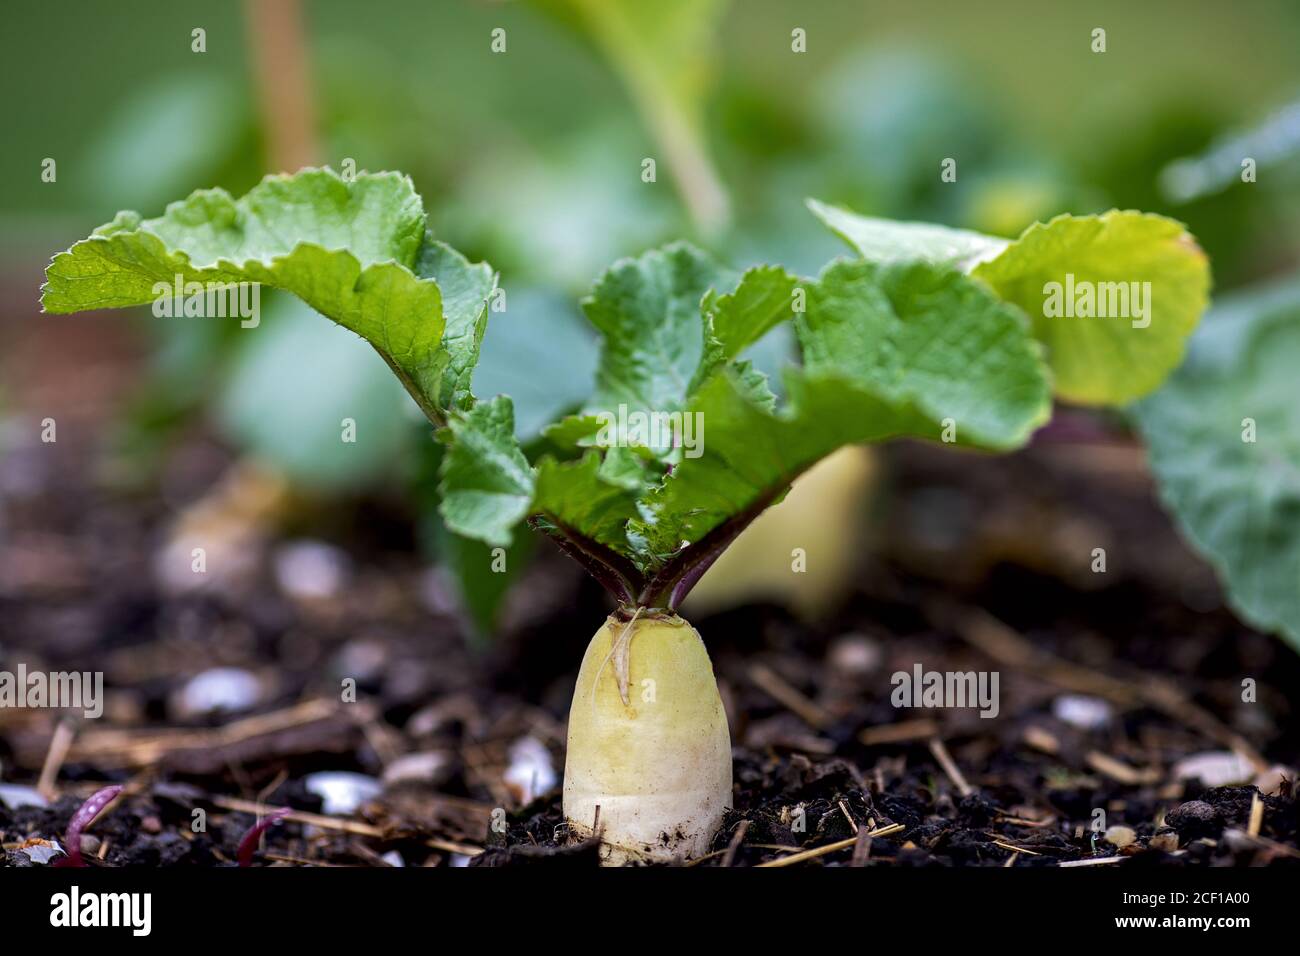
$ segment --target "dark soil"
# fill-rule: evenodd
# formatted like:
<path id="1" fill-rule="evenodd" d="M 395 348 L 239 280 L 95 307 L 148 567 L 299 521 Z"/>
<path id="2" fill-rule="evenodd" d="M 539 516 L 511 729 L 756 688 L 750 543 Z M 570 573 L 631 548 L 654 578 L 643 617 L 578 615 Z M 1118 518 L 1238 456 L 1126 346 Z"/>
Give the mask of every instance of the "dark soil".
<path id="1" fill-rule="evenodd" d="M 1291 782 L 1300 744 L 1288 692 L 1300 684 L 1300 659 L 1277 639 L 1251 631 L 1226 610 L 1209 569 L 1187 551 L 1156 504 L 1136 448 L 1105 436 L 1090 444 L 1043 442 L 1018 455 L 994 459 L 915 445 L 891 446 L 856 585 L 824 620 L 807 624 L 777 606 L 753 605 L 694 621 L 710 647 L 733 734 L 735 805 L 703 866 L 742 866 L 786 860 L 796 852 L 842 844 L 797 865 L 934 866 L 1047 866 L 1099 858 L 1117 865 L 1296 865 L 1298 813 Z M 147 480 L 123 483 L 111 467 L 98 408 L 82 404 L 60 428 L 58 444 L 40 445 L 28 417 L 0 463 L 0 669 L 104 671 L 108 704 L 97 721 L 48 710 L 0 709 L 0 783 L 35 785 L 48 760 L 57 768 L 49 807 L 0 808 L 0 864 L 36 866 L 22 845 L 31 838 L 60 839 L 80 801 L 106 783 L 126 784 L 126 795 L 89 830 L 83 847 L 90 866 L 231 866 L 258 804 L 301 811 L 268 831 L 255 862 L 272 865 L 596 865 L 596 847 L 569 842 L 556 788 L 533 799 L 505 777 L 517 742 L 533 737 L 562 775 L 565 714 L 582 648 L 609 608 L 601 591 L 547 546 L 514 592 L 497 639 L 485 648 L 470 641 L 445 582 L 420 559 L 406 505 L 384 496 L 328 503 L 293 495 L 239 549 L 239 569 L 210 566 L 211 587 L 192 593 L 161 586 L 155 565 L 175 519 L 232 472 L 230 453 L 208 434 L 186 432 Z M 999 672 L 1000 714 L 984 720 L 973 710 L 901 710 L 890 704 L 891 673 L 924 669 Z M 284 541 L 305 536 L 332 544 L 349 557 L 342 585 L 322 595 L 295 593 L 272 567 Z M 175 696 L 193 675 L 217 666 L 244 669 L 261 682 L 257 702 L 236 713 L 183 715 Z M 422 754 L 428 762 L 345 814 L 328 814 L 304 781 L 314 771 L 351 771 L 379 779 L 401 755 Z M 1266 790 L 1258 833 L 1250 832 L 1256 787 L 1175 778 L 1178 760 L 1236 745 L 1255 751 Z M 1106 701 L 1110 719 L 1088 731 L 1058 717 L 1061 696 L 1080 693 Z M 357 702 L 339 702 L 343 679 L 356 679 Z M 1106 548 L 1106 573 L 1091 570 L 1095 547 Z M 1095 826 L 1135 831 L 1110 843 Z M 1244 679 L 1255 680 L 1255 699 L 1243 701 Z"/>

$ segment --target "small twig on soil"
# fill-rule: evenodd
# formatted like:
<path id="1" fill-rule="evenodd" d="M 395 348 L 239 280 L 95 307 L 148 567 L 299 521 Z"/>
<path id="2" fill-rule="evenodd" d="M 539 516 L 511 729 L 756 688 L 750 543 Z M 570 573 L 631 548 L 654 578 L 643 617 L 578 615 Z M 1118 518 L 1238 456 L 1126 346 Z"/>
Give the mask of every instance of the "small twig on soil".
<path id="1" fill-rule="evenodd" d="M 373 866 L 381 868 L 399 868 L 372 849 L 363 845 L 354 845 L 349 847 L 349 851 L 361 857 Z"/>
<path id="2" fill-rule="evenodd" d="M 1056 865 L 1062 868 L 1112 864 L 1124 861 L 1125 857 L 1119 856 L 1111 856 L 1113 857 L 1098 858 L 1061 862 Z"/>
<path id="3" fill-rule="evenodd" d="M 1043 820 L 1032 820 L 1020 817 L 1011 816 L 1007 816 L 999 814 L 999 818 L 1004 822 L 1019 826 L 1036 828 L 1051 827 L 1055 822 L 1056 817 L 1050 816 Z"/>
<path id="4" fill-rule="evenodd" d="M 1013 867 L 1018 858 L 1019 854 L 1018 852 L 1013 852 L 1003 864 L 1003 868 L 1009 868 Z"/>
<path id="5" fill-rule="evenodd" d="M 303 811 L 290 810 L 283 819 L 327 829 L 338 830 L 358 835 L 383 839 L 387 835 L 382 828 L 357 821 L 346 820 Z M 253 801 L 221 796 L 213 796 L 208 799 L 214 805 L 227 810 L 255 814 L 265 813 L 268 808 Z M 423 843 L 431 848 L 474 857 L 484 851 L 480 847 L 432 838 L 427 838 Z"/>
<path id="6" fill-rule="evenodd" d="M 1100 751 L 1090 751 L 1085 758 L 1088 766 L 1100 773 L 1124 785 L 1133 786 L 1157 783 L 1161 778 L 1160 772 L 1154 768 L 1136 769 Z"/>
<path id="7" fill-rule="evenodd" d="M 1011 851 L 1015 854 L 1023 853 L 1032 856 L 1038 856 L 1043 854 L 1025 848 L 1016 846 L 997 840 L 992 840 L 993 844 L 1007 850 Z"/>
<path id="8" fill-rule="evenodd" d="M 1262 835 L 1252 836 L 1248 834 L 1242 834 L 1243 837 L 1263 849 L 1269 850 L 1274 853 L 1292 858 L 1300 858 L 1300 850 Z"/>
<path id="9" fill-rule="evenodd" d="M 260 736 L 324 720 L 337 716 L 341 706 L 335 701 L 323 698 L 306 701 L 285 709 L 241 719 L 219 727 L 209 729 L 117 730 L 99 730 L 84 734 L 70 750 L 73 759 L 93 763 L 119 763 L 134 766 L 152 765 L 173 751 L 192 750 L 214 750 Z"/>
<path id="10" fill-rule="evenodd" d="M 861 827 L 858 831 L 850 863 L 850 867 L 862 868 L 870 857 L 872 840 L 866 827 Z"/>
<path id="11" fill-rule="evenodd" d="M 1030 725 L 1024 728 L 1022 735 L 1022 739 L 1029 747 L 1052 756 L 1059 754 L 1060 748 L 1058 739 L 1049 732 L 1039 727 Z"/>
<path id="12" fill-rule="evenodd" d="M 356 868 L 351 864 L 344 864 L 313 860 L 295 856 L 264 851 L 262 854 L 263 858 L 278 862 L 282 862 L 309 867 L 344 868 Z"/>
<path id="13" fill-rule="evenodd" d="M 289 775 L 287 769 L 282 768 L 271 781 L 257 793 L 257 803 L 263 803 L 288 779 Z"/>
<path id="14" fill-rule="evenodd" d="M 1007 666 L 1034 674 L 1067 690 L 1103 697 L 1122 707 L 1145 704 L 1198 731 L 1211 740 L 1241 754 L 1262 772 L 1270 766 L 1250 742 L 1224 724 L 1211 713 L 1188 699 L 1179 688 L 1167 680 L 1145 673 L 1140 681 L 1126 681 L 1054 655 L 1032 644 L 999 619 L 980 609 L 930 605 L 927 615 L 936 623 L 950 628 L 965 641 Z"/>
<path id="15" fill-rule="evenodd" d="M 41 796 L 48 800 L 53 799 L 57 792 L 55 784 L 75 735 L 73 724 L 67 720 L 60 720 L 51 739 L 38 781 L 36 789 Z"/>
<path id="16" fill-rule="evenodd" d="M 858 824 L 854 819 L 847 808 L 843 800 L 839 800 L 838 803 L 839 808 L 855 834 L 858 832 L 859 828 Z"/>
<path id="17" fill-rule="evenodd" d="M 820 729 L 830 724 L 833 718 L 828 712 L 791 685 L 770 668 L 760 663 L 752 663 L 748 670 L 748 674 L 753 683 L 811 726 Z"/>
<path id="18" fill-rule="evenodd" d="M 400 736 L 395 730 L 377 720 L 375 711 L 357 712 L 355 721 L 367 742 L 385 766 L 393 762 L 402 755 Z"/>
<path id="19" fill-rule="evenodd" d="M 901 743 L 934 737 L 940 729 L 937 722 L 929 718 L 921 718 L 890 724 L 877 725 L 865 728 L 858 733 L 858 740 L 866 746 Z"/>
<path id="20" fill-rule="evenodd" d="M 1262 800 L 1258 791 L 1252 792 L 1252 797 L 1247 834 L 1253 838 L 1260 835 L 1263 820 L 1264 810 L 1264 805 Z"/>
<path id="21" fill-rule="evenodd" d="M 812 859 L 855 845 L 860 838 L 861 834 L 819 847 L 798 852 L 787 857 L 758 864 L 759 867 L 782 867 Z M 905 825 L 896 823 L 867 833 L 867 837 L 878 837 L 891 835 L 905 829 Z"/>
<path id="22" fill-rule="evenodd" d="M 727 848 L 713 851 L 691 859 L 684 863 L 684 867 L 688 868 L 697 866 L 708 860 L 721 856 L 727 852 Z"/>
<path id="23" fill-rule="evenodd" d="M 246 794 L 253 791 L 253 782 L 240 761 L 230 759 L 230 755 L 226 754 L 223 758 L 223 762 L 241 792 Z M 259 800 L 265 794 L 258 794 Z"/>
<path id="24" fill-rule="evenodd" d="M 724 868 L 730 867 L 749 827 L 750 821 L 746 819 L 741 821 L 731 839 L 720 864 Z"/>
<path id="25" fill-rule="evenodd" d="M 929 747 L 936 760 L 963 797 L 970 795 L 974 791 L 961 773 L 941 739 L 937 737 L 932 737 L 929 742 Z"/>

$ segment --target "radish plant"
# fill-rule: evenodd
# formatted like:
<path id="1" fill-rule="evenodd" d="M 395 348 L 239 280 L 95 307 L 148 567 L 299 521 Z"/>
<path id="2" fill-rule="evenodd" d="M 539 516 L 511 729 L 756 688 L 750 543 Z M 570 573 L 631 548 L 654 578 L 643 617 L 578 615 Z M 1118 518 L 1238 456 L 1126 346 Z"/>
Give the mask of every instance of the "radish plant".
<path id="1" fill-rule="evenodd" d="M 689 244 L 675 243 L 614 264 L 597 281 L 582 307 L 603 341 L 594 391 L 581 410 L 546 428 L 546 448 L 529 461 L 516 437 L 511 398 L 476 399 L 469 388 L 497 279 L 489 266 L 472 263 L 428 234 L 421 201 L 407 178 L 386 172 L 345 180 L 326 169 L 268 178 L 239 201 L 220 190 L 199 191 L 153 220 L 126 212 L 52 260 L 42 295 L 46 312 L 146 304 L 176 283 L 256 282 L 286 290 L 371 342 L 447 444 L 440 475 L 443 519 L 457 533 L 503 549 L 523 522 L 548 537 L 606 587 L 617 607 L 596 630 L 580 667 L 570 714 L 563 806 L 575 834 L 600 834 L 607 862 L 674 859 L 706 851 L 731 800 L 730 740 L 726 717 L 701 635 L 676 612 L 682 600 L 727 545 L 810 467 L 842 446 L 909 436 L 994 452 L 1016 449 L 1049 418 L 1053 392 L 1078 403 L 1119 404 L 1151 391 L 1174 366 L 1205 303 L 1209 278 L 1204 256 L 1177 222 L 1132 212 L 1053 219 L 1012 242 L 934 226 L 887 223 L 815 203 L 812 210 L 852 244 L 859 257 L 834 260 L 815 277 L 799 277 L 771 264 L 736 272 Z M 1055 318 L 1049 299 L 1068 274 L 1070 289 L 1118 284 L 1144 282 L 1140 317 L 1079 305 L 1068 318 Z M 784 371 L 784 402 L 743 354 L 780 323 L 792 323 L 802 362 Z"/>

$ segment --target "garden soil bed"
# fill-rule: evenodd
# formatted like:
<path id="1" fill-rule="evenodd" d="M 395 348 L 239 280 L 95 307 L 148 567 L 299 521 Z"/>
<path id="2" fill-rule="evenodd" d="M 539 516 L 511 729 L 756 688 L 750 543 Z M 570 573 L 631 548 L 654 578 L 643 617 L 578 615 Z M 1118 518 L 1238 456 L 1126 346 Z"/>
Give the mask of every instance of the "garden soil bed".
<path id="1" fill-rule="evenodd" d="M 1279 641 L 1248 629 L 1226 609 L 1209 569 L 1187 551 L 1154 500 L 1138 448 L 1110 437 L 1060 434 L 1016 455 L 994 459 L 905 443 L 885 450 L 882 486 L 854 588 L 823 620 L 807 623 L 764 603 L 694 620 L 714 660 L 734 739 L 734 807 L 703 866 L 815 866 L 1296 865 L 1298 811 L 1291 785 L 1300 745 L 1288 691 L 1300 685 L 1300 660 Z M 275 508 L 276 520 L 211 553 L 205 590 L 169 587 L 157 569 L 175 521 L 220 481 L 255 483 L 208 434 L 186 434 L 151 481 L 126 483 L 105 462 L 105 434 L 94 401 L 68 413 L 54 446 L 17 437 L 0 464 L 0 661 L 5 669 L 103 671 L 107 693 L 104 715 L 95 721 L 47 710 L 0 710 L 0 785 L 44 785 L 48 806 L 0 807 L 0 865 L 34 866 L 31 839 L 60 839 L 79 802 L 105 783 L 124 783 L 126 795 L 90 829 L 84 847 L 90 866 L 229 866 L 259 807 L 288 806 L 295 812 L 268 832 L 255 862 L 278 866 L 595 865 L 596 848 L 568 840 L 555 785 L 563 772 L 565 712 L 584 645 L 608 609 L 601 591 L 545 546 L 511 598 L 498 639 L 486 646 L 468 642 L 445 580 L 421 562 L 405 507 L 384 498 L 323 503 L 292 496 Z M 997 671 L 1001 703 L 995 720 L 968 709 L 908 710 L 891 705 L 892 673 L 926 671 Z M 182 691 L 196 673 L 229 667 L 255 679 L 254 699 L 236 713 L 195 712 Z M 307 781 L 322 771 L 350 771 L 381 782 L 352 809 L 326 806 Z M 1247 768 L 1219 779 L 1234 750 Z M 356 702 L 339 700 L 346 678 L 356 680 Z M 1095 548 L 1105 549 L 1106 572 L 1094 571 Z"/>

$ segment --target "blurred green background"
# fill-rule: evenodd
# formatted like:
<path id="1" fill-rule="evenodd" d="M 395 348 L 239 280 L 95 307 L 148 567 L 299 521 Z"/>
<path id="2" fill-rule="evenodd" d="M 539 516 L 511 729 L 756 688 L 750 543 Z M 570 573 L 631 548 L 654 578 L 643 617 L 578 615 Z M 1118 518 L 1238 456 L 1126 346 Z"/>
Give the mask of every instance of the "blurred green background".
<path id="1" fill-rule="evenodd" d="M 178 434 L 197 426 L 323 497 L 397 486 L 426 517 L 425 544 L 455 565 L 480 566 L 438 528 L 429 500 L 436 450 L 380 360 L 347 333 L 269 296 L 260 328 L 112 316 L 81 360 L 33 370 L 30 361 L 88 320 L 37 319 L 38 286 L 48 258 L 124 207 L 152 215 L 195 188 L 219 185 L 240 194 L 265 174 L 302 162 L 410 172 L 439 237 L 499 269 L 509 308 L 491 318 L 475 392 L 514 394 L 524 438 L 587 394 L 596 354 L 576 301 L 608 262 L 678 235 L 697 239 L 737 266 L 767 258 L 810 273 L 843 250 L 803 209 L 806 195 L 848 205 L 865 214 L 932 220 L 1009 236 L 1059 212 L 1089 213 L 1119 205 L 1168 214 L 1187 223 L 1212 258 L 1217 292 L 1294 270 L 1300 253 L 1300 119 L 1272 119 L 1300 98 L 1300 6 L 1292 1 L 1035 3 L 617 1 L 395 2 L 53 4 L 10 0 L 4 7 L 5 142 L 0 154 L 0 372 L 0 415 L 37 414 L 23 382 L 69 386 L 104 354 L 129 356 L 127 376 L 97 404 L 117 481 L 145 483 Z M 1240 183 L 1237 167 L 1201 161 L 1199 194 L 1166 170 L 1238 134 L 1262 137 L 1272 151 L 1253 184 Z M 364 454 L 338 443 L 338 420 L 357 418 Z M 494 603 L 461 577 L 465 600 L 488 614 Z M 776 364 L 785 348 L 779 339 L 760 345 L 759 365 Z M 940 162 L 957 159 L 957 182 L 940 182 Z M 657 158 L 657 182 L 641 181 L 643 158 Z M 792 52 L 792 30 L 806 30 L 806 52 Z M 41 181 L 45 158 L 57 161 L 57 181 Z M 1106 52 L 1092 52 L 1094 29 L 1106 30 Z M 206 52 L 192 51 L 194 29 L 205 30 Z M 504 29 L 505 52 L 492 50 L 495 29 Z"/>
<path id="2" fill-rule="evenodd" d="M 1199 203 L 1183 208 L 1161 201 L 1155 178 L 1165 162 L 1206 148 L 1218 136 L 1257 123 L 1300 93 L 1300 7 L 1289 1 L 1213 2 L 1065 3 L 697 2 L 707 36 L 700 46 L 703 134 L 735 214 L 736 245 L 766 247 L 817 235 L 800 208 L 805 190 L 897 215 L 927 215 L 967 225 L 1015 231 L 1036 214 L 1134 204 L 1185 217 L 1212 252 L 1224 281 L 1266 269 L 1298 228 L 1280 201 Z M 614 65 L 564 12 L 565 2 L 338 2 L 307 0 L 301 6 L 320 162 L 409 170 L 447 238 L 495 262 L 507 277 L 583 287 L 612 256 L 691 229 L 666 174 L 657 191 L 639 188 L 640 158 L 661 152 Z M 193 188 L 217 184 L 241 192 L 271 168 L 249 35 L 275 3 L 19 3 L 5 4 L 5 148 L 0 154 L 0 227 L 10 262 L 46 256 L 125 206 L 151 213 Z M 946 155 L 959 159 L 958 188 L 940 189 L 936 162 Z M 40 160 L 58 160 L 58 183 L 41 183 Z M 790 30 L 807 30 L 807 53 L 792 54 Z M 1090 32 L 1107 29 L 1107 52 L 1090 52 Z M 206 29 L 207 53 L 191 52 L 193 28 Z M 507 52 L 493 54 L 489 34 L 506 30 Z M 830 245 L 806 253 L 817 266 Z"/>

